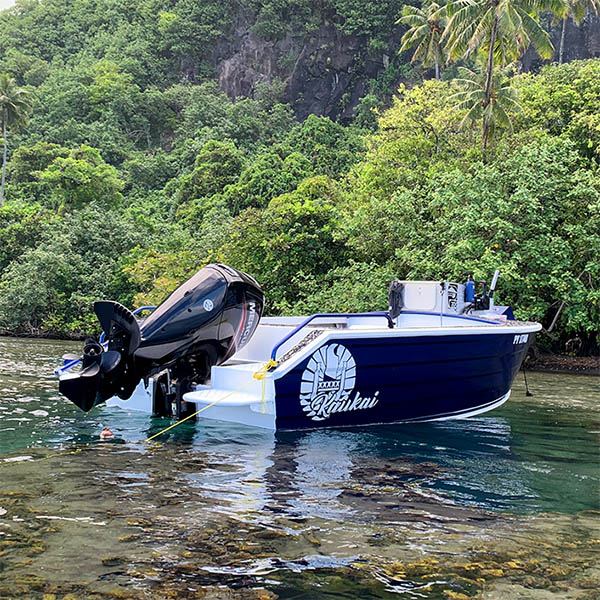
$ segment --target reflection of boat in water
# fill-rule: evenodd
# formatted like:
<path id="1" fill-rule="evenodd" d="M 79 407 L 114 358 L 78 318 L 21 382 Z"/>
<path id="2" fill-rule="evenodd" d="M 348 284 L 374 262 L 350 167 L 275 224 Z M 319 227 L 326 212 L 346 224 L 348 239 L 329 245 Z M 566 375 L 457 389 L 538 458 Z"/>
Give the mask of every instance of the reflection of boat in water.
<path id="1" fill-rule="evenodd" d="M 493 409 L 508 399 L 512 382 L 540 324 L 513 321 L 511 308 L 493 306 L 496 275 L 489 294 L 474 295 L 472 281 L 465 285 L 442 282 L 394 282 L 390 288 L 390 311 L 353 314 L 323 314 L 304 317 L 264 318 L 259 324 L 265 299 L 253 278 L 223 265 L 211 265 L 203 269 L 171 295 L 140 325 L 130 311 L 116 302 L 97 302 L 94 307 L 108 343 L 89 342 L 84 349 L 83 367 L 80 373 L 66 373 L 68 366 L 60 370 L 60 391 L 85 411 L 117 395 L 116 403 L 166 416 L 185 416 L 201 412 L 201 417 L 283 430 L 434 420 L 471 416 Z"/>
<path id="2" fill-rule="evenodd" d="M 366 520 L 382 518 L 407 522 L 415 519 L 410 516 L 426 513 L 443 521 L 464 520 L 483 517 L 482 510 L 511 510 L 517 505 L 535 504 L 536 494 L 530 486 L 529 474 L 513 451 L 510 423 L 505 418 L 484 416 L 461 422 L 447 421 L 404 428 L 384 425 L 352 429 L 273 432 L 215 421 L 196 431 L 192 445 L 204 456 L 209 456 L 207 467 L 186 477 L 186 483 L 208 499 L 218 501 L 217 510 L 222 510 L 221 504 L 226 498 L 226 509 L 232 514 L 256 515 L 262 522 L 270 516 L 345 520 L 354 515 L 353 519 Z M 168 434 L 179 440 L 178 428 Z"/>

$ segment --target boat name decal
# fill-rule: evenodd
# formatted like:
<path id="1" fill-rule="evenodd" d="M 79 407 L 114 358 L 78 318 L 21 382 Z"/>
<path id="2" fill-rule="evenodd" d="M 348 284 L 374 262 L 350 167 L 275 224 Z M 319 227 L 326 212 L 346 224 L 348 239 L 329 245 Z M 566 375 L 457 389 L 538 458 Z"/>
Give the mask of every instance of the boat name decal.
<path id="1" fill-rule="evenodd" d="M 304 411 L 312 420 L 319 421 L 325 420 L 335 413 L 372 408 L 379 402 L 379 391 L 375 392 L 372 397 L 364 397 L 357 391 L 353 394 L 356 381 L 356 363 L 350 351 L 340 343 L 331 343 L 320 348 L 313 353 L 302 376 L 300 391 L 300 403 Z"/>
<path id="2" fill-rule="evenodd" d="M 527 342 L 529 337 L 529 334 L 521 334 L 519 335 L 515 335 L 513 341 L 513 345 L 519 344 L 523 344 Z"/>

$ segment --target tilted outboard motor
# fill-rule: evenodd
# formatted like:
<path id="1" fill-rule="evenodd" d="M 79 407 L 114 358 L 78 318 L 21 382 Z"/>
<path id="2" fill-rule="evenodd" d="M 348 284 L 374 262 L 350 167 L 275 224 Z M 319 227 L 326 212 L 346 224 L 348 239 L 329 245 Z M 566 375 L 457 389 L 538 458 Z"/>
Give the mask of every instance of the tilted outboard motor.
<path id="1" fill-rule="evenodd" d="M 140 381 L 159 373 L 164 373 L 170 389 L 163 387 L 163 400 L 166 406 L 172 382 L 177 382 L 177 401 L 193 382 L 201 383 L 210 377 L 210 368 L 224 361 L 247 343 L 255 331 L 263 312 L 264 296 L 257 282 L 246 274 L 222 264 L 211 264 L 202 269 L 170 295 L 140 326 L 132 312 L 117 302 L 100 301 L 93 304 L 108 343 L 107 349 L 94 340 L 87 340 L 83 350 L 81 372 L 61 375 L 59 385 L 59 391 L 85 412 L 115 395 L 124 400 L 130 397 Z M 170 408 L 157 412 L 170 413 Z"/>

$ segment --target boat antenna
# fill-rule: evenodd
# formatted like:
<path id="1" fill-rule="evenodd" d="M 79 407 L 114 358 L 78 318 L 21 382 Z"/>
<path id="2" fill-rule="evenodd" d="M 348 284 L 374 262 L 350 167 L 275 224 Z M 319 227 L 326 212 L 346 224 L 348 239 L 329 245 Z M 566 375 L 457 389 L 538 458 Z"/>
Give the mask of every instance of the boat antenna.
<path id="1" fill-rule="evenodd" d="M 488 295 L 489 301 L 489 310 L 493 310 L 494 306 L 494 300 L 493 298 L 497 283 L 500 272 L 498 269 L 496 269 L 491 283 Z"/>

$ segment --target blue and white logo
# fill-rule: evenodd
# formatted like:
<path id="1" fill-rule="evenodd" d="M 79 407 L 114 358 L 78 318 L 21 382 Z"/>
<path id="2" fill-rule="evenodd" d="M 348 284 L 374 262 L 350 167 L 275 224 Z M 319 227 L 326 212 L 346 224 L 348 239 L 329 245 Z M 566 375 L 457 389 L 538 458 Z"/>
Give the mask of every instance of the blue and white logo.
<path id="1" fill-rule="evenodd" d="M 307 416 L 316 421 L 325 420 L 335 413 L 371 408 L 377 404 L 379 392 L 375 392 L 373 398 L 362 398 L 358 392 L 351 398 L 356 382 L 356 363 L 350 351 L 340 343 L 331 343 L 320 348 L 312 355 L 302 376 L 300 391 L 300 403 Z"/>

